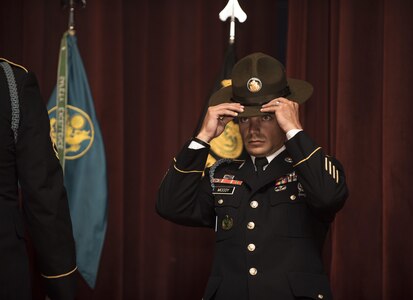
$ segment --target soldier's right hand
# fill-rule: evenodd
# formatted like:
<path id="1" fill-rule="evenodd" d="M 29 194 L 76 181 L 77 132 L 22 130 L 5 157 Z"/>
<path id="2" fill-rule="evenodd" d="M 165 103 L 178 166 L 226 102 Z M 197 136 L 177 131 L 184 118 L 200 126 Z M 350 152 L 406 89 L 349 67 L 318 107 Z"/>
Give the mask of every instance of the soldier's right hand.
<path id="1" fill-rule="evenodd" d="M 210 106 L 207 111 L 201 128 L 197 136 L 197 138 L 207 143 L 208 143 L 214 138 L 220 135 L 224 131 L 226 124 L 233 120 L 240 113 L 244 111 L 244 106 L 238 103 L 223 103 L 215 106 Z"/>

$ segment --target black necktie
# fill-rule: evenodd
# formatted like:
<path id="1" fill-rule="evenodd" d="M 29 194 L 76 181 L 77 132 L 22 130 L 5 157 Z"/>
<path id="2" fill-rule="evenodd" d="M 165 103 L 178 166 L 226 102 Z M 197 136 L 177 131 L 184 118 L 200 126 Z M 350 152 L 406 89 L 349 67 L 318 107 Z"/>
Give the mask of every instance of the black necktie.
<path id="1" fill-rule="evenodd" d="M 263 172 L 264 172 L 263 167 L 268 164 L 268 161 L 266 157 L 256 157 L 255 160 L 255 164 L 257 171 L 257 175 L 258 177 L 262 176 Z"/>

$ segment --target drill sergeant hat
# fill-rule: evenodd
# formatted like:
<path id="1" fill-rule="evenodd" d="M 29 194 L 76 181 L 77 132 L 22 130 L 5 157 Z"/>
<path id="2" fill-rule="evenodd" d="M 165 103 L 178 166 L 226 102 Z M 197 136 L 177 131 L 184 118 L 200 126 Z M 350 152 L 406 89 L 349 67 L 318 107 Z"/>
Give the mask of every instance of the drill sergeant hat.
<path id="1" fill-rule="evenodd" d="M 278 97 L 283 97 L 300 104 L 305 102 L 313 93 L 313 88 L 311 84 L 302 80 L 287 78 L 284 66 L 276 59 L 263 53 L 253 53 L 241 59 L 234 65 L 231 75 L 232 84 L 217 91 L 210 97 L 209 106 L 213 106 L 223 103 L 241 103 L 244 107 L 244 112 L 239 114 L 239 117 L 248 117 L 262 115 L 267 113 L 260 112 L 261 106 Z"/>

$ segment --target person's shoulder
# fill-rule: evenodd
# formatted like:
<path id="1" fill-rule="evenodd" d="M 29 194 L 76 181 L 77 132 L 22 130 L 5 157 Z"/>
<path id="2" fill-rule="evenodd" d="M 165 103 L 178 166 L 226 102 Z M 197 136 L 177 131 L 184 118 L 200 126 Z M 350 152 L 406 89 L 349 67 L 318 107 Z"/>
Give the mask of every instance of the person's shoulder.
<path id="1" fill-rule="evenodd" d="M 1 62 L 5 62 L 7 63 L 14 69 L 21 70 L 19 71 L 24 71 L 26 73 L 30 72 L 28 70 L 28 69 L 21 65 L 17 63 L 2 57 L 0 57 L 0 64 Z"/>
<path id="2" fill-rule="evenodd" d="M 17 80 L 21 78 L 26 77 L 27 74 L 29 74 L 29 70 L 23 66 L 17 63 L 12 61 L 5 58 L 0 57 L 0 63 L 4 63 L 4 62 L 8 64 L 12 70 L 14 75 L 16 77 L 16 81 Z"/>

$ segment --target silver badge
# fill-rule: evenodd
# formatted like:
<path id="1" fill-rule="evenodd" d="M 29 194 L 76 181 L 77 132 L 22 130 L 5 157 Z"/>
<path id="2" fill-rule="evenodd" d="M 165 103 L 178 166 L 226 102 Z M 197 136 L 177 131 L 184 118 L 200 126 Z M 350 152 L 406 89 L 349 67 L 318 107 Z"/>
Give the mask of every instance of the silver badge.
<path id="1" fill-rule="evenodd" d="M 292 163 L 293 162 L 292 158 L 288 157 L 286 157 L 285 160 L 287 163 Z"/>
<path id="2" fill-rule="evenodd" d="M 286 188 L 286 185 L 278 185 L 280 186 L 276 186 L 274 189 L 275 192 L 278 192 L 286 190 L 287 186 Z"/>

